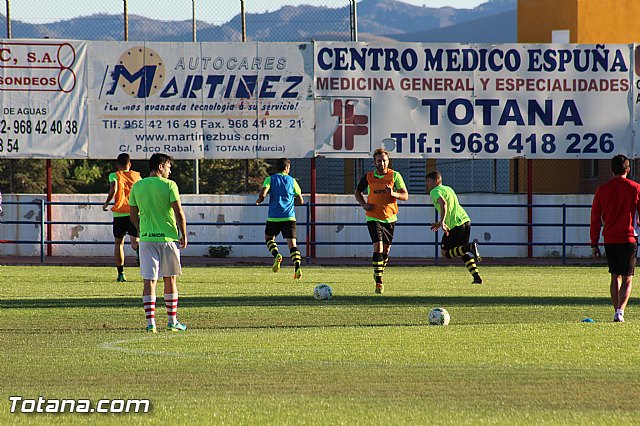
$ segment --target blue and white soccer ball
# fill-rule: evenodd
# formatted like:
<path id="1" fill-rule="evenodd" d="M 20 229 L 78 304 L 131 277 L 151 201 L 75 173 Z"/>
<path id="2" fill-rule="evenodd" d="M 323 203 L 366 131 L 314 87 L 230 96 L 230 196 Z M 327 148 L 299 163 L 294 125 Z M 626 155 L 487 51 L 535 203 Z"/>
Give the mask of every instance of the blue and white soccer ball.
<path id="1" fill-rule="evenodd" d="M 329 285 L 325 284 L 318 284 L 314 289 L 314 298 L 317 300 L 329 300 L 331 299 L 333 294 L 332 289 Z"/>
<path id="2" fill-rule="evenodd" d="M 428 316 L 428 320 L 430 325 L 445 326 L 449 324 L 450 320 L 450 315 L 445 308 L 437 307 L 430 310 Z"/>

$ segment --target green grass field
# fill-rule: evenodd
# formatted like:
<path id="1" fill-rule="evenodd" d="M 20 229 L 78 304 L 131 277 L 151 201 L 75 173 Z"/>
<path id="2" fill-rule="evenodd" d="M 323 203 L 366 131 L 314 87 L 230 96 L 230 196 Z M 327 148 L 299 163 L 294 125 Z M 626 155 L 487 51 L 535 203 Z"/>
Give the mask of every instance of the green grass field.
<path id="1" fill-rule="evenodd" d="M 147 335 L 140 294 L 142 285 L 135 269 L 127 268 L 130 283 L 116 284 L 114 268 L 48 267 L 0 267 L 3 278 L 0 300 L 2 356 L 2 381 L 0 400 L 0 424 L 247 424 L 349 424 L 634 424 L 640 420 L 640 312 L 634 295 L 626 313 L 626 324 L 613 323 L 606 267 L 480 267 L 487 284 L 473 287 L 465 267 L 388 267 L 385 273 L 385 295 L 374 295 L 370 268 L 306 267 L 302 283 L 294 283 L 288 266 L 275 275 L 266 263 L 264 267 L 186 268 L 180 280 L 180 320 L 189 326 L 188 332 Z M 150 399 L 153 405 L 150 413 L 110 414 L 11 414 L 9 396 L 28 398 Z M 429 309 L 442 305 L 451 313 L 451 325 L 444 327 L 429 326 L 426 319 Z M 332 301 L 318 302 L 311 296 L 316 283 L 329 283 L 335 292 Z M 164 305 L 159 296 L 157 316 L 159 326 L 166 320 Z M 595 318 L 596 324 L 580 323 L 583 317 Z"/>

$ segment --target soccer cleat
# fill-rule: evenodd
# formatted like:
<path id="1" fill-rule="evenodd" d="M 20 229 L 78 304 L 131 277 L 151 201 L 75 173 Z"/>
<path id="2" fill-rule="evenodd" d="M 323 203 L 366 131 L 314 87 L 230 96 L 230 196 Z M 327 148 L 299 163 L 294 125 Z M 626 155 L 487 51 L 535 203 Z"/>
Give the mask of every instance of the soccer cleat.
<path id="1" fill-rule="evenodd" d="M 616 322 L 625 322 L 623 315 L 624 314 L 615 313 L 614 316 L 613 321 Z"/>
<path id="2" fill-rule="evenodd" d="M 476 278 L 475 277 L 471 284 L 483 284 L 483 280 L 479 277 Z"/>
<path id="3" fill-rule="evenodd" d="M 187 326 L 178 322 L 174 324 L 167 324 L 167 330 L 169 330 L 175 332 L 181 332 L 186 330 Z"/>
<path id="4" fill-rule="evenodd" d="M 293 278 L 297 280 L 300 279 L 301 279 L 302 275 L 301 268 L 296 269 L 294 272 Z"/>
<path id="5" fill-rule="evenodd" d="M 125 277 L 124 273 L 120 273 L 119 275 L 118 273 L 117 280 L 115 281 L 120 282 L 127 282 L 126 275 Z"/>
<path id="6" fill-rule="evenodd" d="M 384 286 L 383 283 L 376 283 L 375 289 L 375 293 L 378 294 L 383 294 L 384 290 Z"/>
<path id="7" fill-rule="evenodd" d="M 478 240 L 476 239 L 474 239 L 471 244 L 470 247 L 471 247 L 471 251 L 477 262 L 481 262 L 482 260 L 482 258 L 479 252 L 478 247 Z"/>
<path id="8" fill-rule="evenodd" d="M 155 325 L 148 325 L 146 328 L 146 332 L 149 333 L 157 333 L 157 330 Z"/>
<path id="9" fill-rule="evenodd" d="M 281 266 L 281 261 L 282 263 L 283 258 L 281 254 L 277 254 L 274 260 L 274 262 L 272 268 L 273 272 L 275 273 L 279 271 Z"/>

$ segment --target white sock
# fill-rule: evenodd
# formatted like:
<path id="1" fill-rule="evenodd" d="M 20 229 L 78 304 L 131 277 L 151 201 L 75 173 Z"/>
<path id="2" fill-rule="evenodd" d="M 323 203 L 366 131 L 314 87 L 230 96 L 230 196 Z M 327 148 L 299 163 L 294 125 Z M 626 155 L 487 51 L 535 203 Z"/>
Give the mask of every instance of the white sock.
<path id="1" fill-rule="evenodd" d="M 145 311 L 147 322 L 147 326 L 153 325 L 154 327 L 156 324 L 155 319 L 155 315 L 156 295 L 143 295 L 143 303 Z"/>
<path id="2" fill-rule="evenodd" d="M 168 324 L 175 324 L 178 322 L 177 319 L 178 297 L 178 292 L 173 294 L 164 294 L 164 299 L 167 311 L 168 319 Z"/>
<path id="3" fill-rule="evenodd" d="M 615 313 L 619 315 L 624 315 L 624 310 L 620 309 L 616 309 L 616 312 Z"/>

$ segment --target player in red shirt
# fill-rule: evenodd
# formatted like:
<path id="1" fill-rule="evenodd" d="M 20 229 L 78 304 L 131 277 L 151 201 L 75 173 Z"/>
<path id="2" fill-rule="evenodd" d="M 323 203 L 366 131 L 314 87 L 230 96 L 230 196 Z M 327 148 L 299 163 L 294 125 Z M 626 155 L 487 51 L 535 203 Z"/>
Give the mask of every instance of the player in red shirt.
<path id="1" fill-rule="evenodd" d="M 590 231 L 592 258 L 600 258 L 598 243 L 600 235 L 601 223 L 605 224 L 602 232 L 607 260 L 611 277 L 610 292 L 615 311 L 614 322 L 624 322 L 624 310 L 631 295 L 633 275 L 636 264 L 637 237 L 634 227 L 636 213 L 640 214 L 640 185 L 627 177 L 630 170 L 630 161 L 625 155 L 616 155 L 611 162 L 611 166 L 614 177 L 598 188 L 594 197 L 591 210 Z"/>

